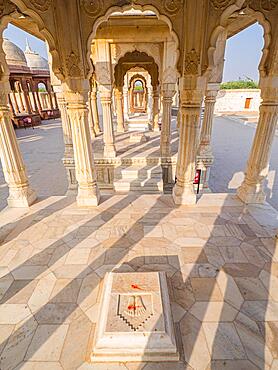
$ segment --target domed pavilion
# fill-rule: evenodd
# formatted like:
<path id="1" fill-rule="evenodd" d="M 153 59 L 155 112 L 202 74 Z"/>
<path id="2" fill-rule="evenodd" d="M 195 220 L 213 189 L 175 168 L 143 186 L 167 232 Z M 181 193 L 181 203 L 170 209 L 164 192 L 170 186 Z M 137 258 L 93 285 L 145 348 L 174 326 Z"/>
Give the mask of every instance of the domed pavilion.
<path id="1" fill-rule="evenodd" d="M 9 101 L 13 117 L 13 123 L 15 127 L 24 127 L 30 125 L 36 125 L 40 124 L 42 119 L 56 118 L 60 116 L 55 94 L 52 90 L 50 79 L 50 74 L 48 61 L 30 48 L 28 41 L 26 41 L 26 47 L 25 52 L 8 39 L 4 39 L 3 45 L 3 49 L 6 55 L 6 60 L 9 68 L 11 92 L 9 95 Z"/>

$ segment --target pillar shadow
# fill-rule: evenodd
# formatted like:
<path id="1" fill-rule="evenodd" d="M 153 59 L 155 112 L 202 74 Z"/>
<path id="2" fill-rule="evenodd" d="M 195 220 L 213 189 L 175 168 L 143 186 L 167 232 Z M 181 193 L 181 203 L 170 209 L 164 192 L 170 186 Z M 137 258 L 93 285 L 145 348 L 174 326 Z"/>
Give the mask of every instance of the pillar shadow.
<path id="1" fill-rule="evenodd" d="M 77 303 L 60 303 L 58 316 L 53 313 L 57 308 L 57 302 L 66 289 L 72 289 L 76 279 L 82 279 L 86 276 L 90 282 L 90 290 L 84 291 L 79 304 L 83 302 L 98 285 L 94 272 L 102 266 L 106 266 L 106 271 L 124 271 L 127 267 L 135 271 L 166 271 L 168 279 L 171 303 L 176 309 L 175 314 L 182 312 L 174 325 L 179 343 L 181 363 L 196 369 L 242 369 L 252 370 L 256 368 L 262 368 L 270 363 L 268 332 L 273 329 L 268 324 L 277 318 L 277 304 L 269 294 L 275 294 L 273 288 L 269 291 L 273 256 L 275 252 L 275 240 L 270 235 L 267 228 L 262 227 L 242 204 L 234 205 L 228 200 L 214 213 L 201 206 L 197 212 L 195 207 L 175 207 L 170 197 L 160 196 L 144 215 L 140 217 L 114 242 L 105 247 L 101 241 L 95 248 L 97 257 L 58 293 L 36 311 L 34 318 L 41 325 L 51 318 L 51 324 L 46 337 L 42 338 L 31 351 L 26 352 L 24 360 L 28 361 L 62 324 L 73 318 L 78 308 Z M 138 244 L 143 243 L 143 250 L 156 248 L 155 237 L 150 237 L 151 241 L 144 240 L 172 210 L 179 220 L 178 225 L 187 229 L 190 224 L 194 228 L 189 230 L 189 237 L 171 241 L 168 236 L 167 245 L 161 247 L 161 252 L 166 248 L 167 252 L 156 255 L 142 254 L 138 257 L 132 257 L 132 252 L 136 253 Z M 17 349 L 13 346 L 21 332 L 27 332 L 33 318 L 29 318 L 19 325 L 6 341 L 2 343 L 4 349 L 2 353 L 2 367 L 5 368 L 5 362 L 11 352 Z M 100 213 L 106 222 L 121 209 L 130 204 L 127 196 L 125 205 L 120 202 Z M 79 239 L 73 239 L 71 248 L 77 247 L 79 243 L 91 234 L 90 228 L 94 222 L 94 217 L 81 226 L 87 226 L 88 231 L 83 230 Z M 197 238 L 198 229 L 207 230 L 207 237 Z M 164 368 L 174 369 L 181 365 L 176 363 Z M 152 364 L 153 368 L 160 368 L 162 364 Z M 140 197 L 134 196 L 133 201 L 139 201 Z M 196 237 L 202 246 L 196 246 Z M 14 364 L 21 368 L 20 361 Z M 181 221 L 191 219 L 190 223 Z M 152 365 L 146 364 L 145 370 Z M 277 336 L 274 328 L 272 334 Z"/>

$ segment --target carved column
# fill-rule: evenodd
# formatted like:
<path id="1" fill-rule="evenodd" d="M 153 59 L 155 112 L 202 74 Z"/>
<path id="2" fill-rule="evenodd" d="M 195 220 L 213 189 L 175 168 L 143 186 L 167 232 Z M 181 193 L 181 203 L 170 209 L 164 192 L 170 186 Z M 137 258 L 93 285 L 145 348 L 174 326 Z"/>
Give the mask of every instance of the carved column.
<path id="1" fill-rule="evenodd" d="M 17 114 L 20 113 L 20 110 L 18 105 L 17 98 L 15 91 L 12 91 L 13 98 L 15 106 L 15 111 Z"/>
<path id="2" fill-rule="evenodd" d="M 123 133 L 124 132 L 125 132 L 124 120 L 123 103 L 123 92 L 118 89 L 116 89 L 115 92 L 116 107 L 117 121 L 117 132 Z"/>
<path id="3" fill-rule="evenodd" d="M 90 102 L 90 93 L 89 93 L 88 110 L 88 115 L 89 129 L 91 140 L 92 142 L 95 138 L 96 136 L 96 133 L 94 125 L 93 117 L 92 106 Z"/>
<path id="4" fill-rule="evenodd" d="M 91 140 L 89 131 L 87 103 L 88 99 L 88 90 L 84 90 L 83 85 L 85 82 L 81 80 L 79 81 L 74 81 L 75 90 L 73 91 L 69 90 L 70 83 L 68 83 L 65 94 L 67 105 L 67 110 L 71 125 L 74 154 L 76 177 L 78 184 L 77 204 L 80 206 L 94 206 L 98 205 L 100 197 L 99 191 L 96 182 L 94 163 L 92 149 Z M 80 84 L 81 85 L 79 89 L 76 87 Z"/>
<path id="5" fill-rule="evenodd" d="M 98 135 L 101 133 L 101 129 L 100 127 L 98 110 L 97 101 L 97 89 L 96 82 L 94 82 L 91 87 L 90 98 L 90 103 L 92 112 L 92 116 L 94 127 L 95 134 Z"/>
<path id="6" fill-rule="evenodd" d="M 200 117 L 201 99 L 201 91 L 189 90 L 181 93 L 181 100 L 180 113 L 179 144 L 177 164 L 176 174 L 177 180 L 173 190 L 173 197 L 176 204 L 195 204 L 196 200 L 196 196 L 193 185 L 196 169 L 196 160 Z"/>
<path id="7" fill-rule="evenodd" d="M 10 207 L 29 207 L 36 199 L 36 193 L 31 188 L 29 184 L 22 157 L 20 152 L 15 133 L 11 120 L 9 107 L 8 104 L 8 86 L 9 82 L 5 83 L 0 83 L 0 153 L 4 176 L 9 188 L 9 196 L 7 200 Z"/>
<path id="8" fill-rule="evenodd" d="M 116 157 L 116 150 L 114 142 L 114 133 L 112 117 L 112 95 L 111 88 L 109 85 L 108 87 L 100 86 L 100 98 L 102 106 L 103 116 L 103 130 L 104 152 L 104 157 L 112 158 Z"/>
<path id="9" fill-rule="evenodd" d="M 37 90 L 35 93 L 37 100 L 37 101 L 39 112 L 42 112 L 42 107 L 40 99 L 39 93 Z"/>
<path id="10" fill-rule="evenodd" d="M 173 98 L 175 91 L 175 90 L 170 87 L 164 86 L 162 92 L 163 115 L 162 118 L 161 139 L 160 143 L 161 155 L 163 157 L 167 157 L 171 155 L 171 149 L 170 145 L 171 139 L 171 111 Z"/>
<path id="11" fill-rule="evenodd" d="M 153 130 L 155 131 L 159 131 L 159 91 L 158 89 L 154 89 L 153 92 Z"/>
<path id="12" fill-rule="evenodd" d="M 124 118 L 125 122 L 127 122 L 129 117 L 128 114 L 129 109 L 128 106 L 129 105 L 128 98 L 128 88 L 124 86 L 123 90 L 123 94 L 124 110 Z"/>
<path id="13" fill-rule="evenodd" d="M 261 92 L 262 102 L 260 108 L 259 120 L 252 146 L 247 165 L 244 181 L 238 189 L 237 192 L 238 197 L 245 203 L 263 203 L 266 197 L 263 189 L 264 181 L 268 173 L 270 153 L 277 125 L 278 115 L 278 77 L 273 78 L 265 78 L 261 83 Z"/>
<path id="14" fill-rule="evenodd" d="M 63 162 L 66 170 L 68 182 L 68 190 L 76 190 L 78 186 L 75 173 L 75 168 L 74 155 L 72 137 L 72 132 L 69 118 L 67 110 L 67 104 L 62 91 L 57 91 L 56 89 L 56 94 L 58 106 L 61 114 L 62 128 L 63 132 L 63 136 L 65 147 Z M 56 87 L 54 85 L 54 90 Z"/>
<path id="15" fill-rule="evenodd" d="M 24 83 L 23 85 L 22 83 L 23 94 L 26 110 L 26 111 L 28 114 L 32 114 L 32 110 L 30 102 L 29 97 L 28 89 L 26 83 Z"/>
<path id="16" fill-rule="evenodd" d="M 211 145 L 212 128 L 213 122 L 214 110 L 217 94 L 219 90 L 220 85 L 217 83 L 208 83 L 205 99 L 205 105 L 204 118 L 202 124 L 200 138 L 200 142 L 198 151 L 199 159 L 199 164 L 201 165 L 203 174 L 202 179 L 203 177 L 203 190 L 208 189 L 208 184 L 210 169 L 213 163 L 213 155 Z"/>
<path id="17" fill-rule="evenodd" d="M 151 84 L 149 84 L 148 87 L 148 93 L 147 97 L 148 97 L 147 105 L 147 109 L 148 117 L 150 123 L 150 127 L 152 130 L 153 126 L 153 88 Z"/>

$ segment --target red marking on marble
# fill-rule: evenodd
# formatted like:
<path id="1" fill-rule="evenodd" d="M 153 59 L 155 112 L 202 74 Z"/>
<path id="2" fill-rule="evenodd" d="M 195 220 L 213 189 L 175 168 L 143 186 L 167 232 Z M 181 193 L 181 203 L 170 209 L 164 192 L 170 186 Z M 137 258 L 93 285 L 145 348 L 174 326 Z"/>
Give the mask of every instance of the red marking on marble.
<path id="1" fill-rule="evenodd" d="M 138 286 L 139 285 L 133 284 L 131 286 L 133 289 L 144 290 Z"/>
<path id="2" fill-rule="evenodd" d="M 143 307 L 141 306 L 137 305 L 139 306 L 133 305 L 129 305 L 128 308 L 128 310 L 134 310 L 134 311 L 138 308 Z"/>

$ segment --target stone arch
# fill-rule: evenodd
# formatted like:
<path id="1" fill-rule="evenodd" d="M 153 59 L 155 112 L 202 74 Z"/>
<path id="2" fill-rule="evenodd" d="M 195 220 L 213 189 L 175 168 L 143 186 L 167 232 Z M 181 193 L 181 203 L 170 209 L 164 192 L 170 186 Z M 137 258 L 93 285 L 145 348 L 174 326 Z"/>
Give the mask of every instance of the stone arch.
<path id="1" fill-rule="evenodd" d="M 138 43 L 132 43 L 120 44 L 120 46 L 116 44 L 115 45 L 115 53 L 114 57 L 112 61 L 114 65 L 114 66 L 118 63 L 120 58 L 124 57 L 125 53 L 137 51 L 143 53 L 145 53 L 152 57 L 159 68 L 160 70 L 162 67 L 162 62 L 159 47 L 160 46 L 154 43 L 152 44 L 145 44 L 141 42 L 136 42 Z"/>
<path id="2" fill-rule="evenodd" d="M 264 77 L 267 73 L 267 60 L 269 53 L 269 49 L 271 41 L 271 26 L 270 22 L 266 19 L 263 13 L 255 10 L 247 6 L 242 8 L 243 3 L 244 5 L 244 0 L 239 0 L 234 4 L 225 9 L 221 15 L 219 24 L 213 31 L 210 38 L 210 45 L 208 49 L 208 67 L 206 71 L 206 74 L 209 78 L 214 68 L 217 63 L 217 45 L 219 38 L 223 33 L 227 32 L 228 26 L 228 19 L 233 15 L 235 15 L 240 12 L 244 12 L 248 16 L 253 18 L 256 23 L 256 21 L 263 27 L 264 33 L 264 47 L 263 47 L 261 60 L 259 65 L 259 69 L 260 77 Z M 239 27 L 238 32 L 242 31 L 242 27 Z M 233 21 L 237 23 L 237 20 Z M 250 25 L 248 25 L 244 28 L 246 28 Z"/>
<path id="3" fill-rule="evenodd" d="M 153 86 L 159 85 L 159 74 L 158 67 L 153 58 L 149 56 L 149 55 L 145 53 L 141 53 L 137 51 L 132 52 L 128 52 L 122 58 L 120 58 L 118 63 L 115 67 L 114 78 L 114 84 L 117 86 L 122 87 L 124 82 L 124 77 L 127 71 L 135 67 L 139 67 L 144 69 L 150 74 L 151 78 L 151 82 Z"/>
<path id="4" fill-rule="evenodd" d="M 86 54 L 88 66 L 89 66 L 88 77 L 89 78 L 93 72 L 93 66 L 91 58 L 91 45 L 96 35 L 97 30 L 101 23 L 106 22 L 113 13 L 118 12 L 122 13 L 128 10 L 133 9 L 143 11 L 141 12 L 148 11 L 152 11 L 156 15 L 158 19 L 164 22 L 168 25 L 170 33 L 176 45 L 176 50 L 175 67 L 177 68 L 180 56 L 179 42 L 179 38 L 176 32 L 173 27 L 173 24 L 170 18 L 165 15 L 161 14 L 155 6 L 148 4 L 147 5 L 131 4 L 130 3 L 122 6 L 113 6 L 107 9 L 106 13 L 102 16 L 98 17 L 93 24 L 92 30 L 87 40 L 87 50 Z M 146 52 L 145 50 L 141 52 Z"/>
<path id="5" fill-rule="evenodd" d="M 137 111 L 142 112 L 146 112 L 147 108 L 147 104 L 149 93 L 147 85 L 147 81 L 145 77 L 141 74 L 137 73 L 131 77 L 129 81 L 129 84 L 128 89 L 131 103 L 129 108 L 131 112 L 136 112 L 136 107 L 135 109 L 133 98 L 135 91 L 135 84 L 138 80 L 142 85 L 143 89 L 143 95 L 142 102 L 145 104 Z"/>
<path id="6" fill-rule="evenodd" d="M 132 84 L 133 84 L 138 80 L 142 82 L 144 87 L 147 88 L 147 82 L 145 77 L 139 73 L 135 74 L 135 75 L 131 77 L 129 84 L 129 88 L 131 88 Z"/>
<path id="7" fill-rule="evenodd" d="M 32 9 L 28 8 L 25 3 L 21 0 L 12 0 L 12 2 L 4 2 L 4 8 L 3 12 L 0 22 L 0 37 L 2 38 L 3 31 L 10 22 L 17 21 L 16 26 L 20 28 L 20 16 L 24 15 L 25 17 L 27 16 L 29 22 L 33 24 L 37 32 L 41 37 L 47 44 L 51 55 L 52 63 L 52 69 L 55 75 L 62 81 L 63 77 L 59 53 L 56 47 L 56 43 L 54 38 L 50 31 L 47 29 L 43 20 L 37 12 Z M 5 55 L 2 49 L 2 42 L 0 48 L 0 63 L 2 64 L 2 68 L 0 65 L 0 71 L 2 70 L 7 73 L 8 69 L 5 59 Z M 4 55 L 4 61 L 2 60 Z M 1 72 L 0 77 L 1 79 Z"/>

